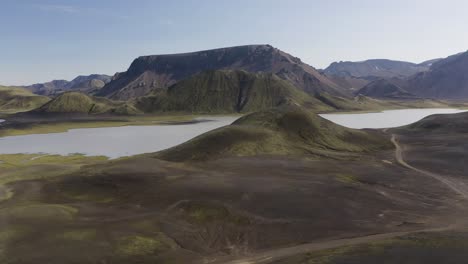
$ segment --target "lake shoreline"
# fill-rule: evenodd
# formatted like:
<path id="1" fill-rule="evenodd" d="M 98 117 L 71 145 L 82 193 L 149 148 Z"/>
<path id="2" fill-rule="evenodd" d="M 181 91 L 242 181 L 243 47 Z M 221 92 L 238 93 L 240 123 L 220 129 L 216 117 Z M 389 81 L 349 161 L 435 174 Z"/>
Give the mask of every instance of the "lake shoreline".
<path id="1" fill-rule="evenodd" d="M 468 111 L 468 110 L 459 108 L 410 108 L 406 109 L 398 109 L 386 110 L 379 112 L 365 112 L 341 113 L 319 114 L 322 117 L 332 122 L 349 128 L 358 129 L 381 129 L 398 127 L 408 125 L 428 116 L 435 114 L 454 114 Z"/>
<path id="2" fill-rule="evenodd" d="M 28 132 L 46 132 L 44 133 L 25 133 L 21 134 L 15 133 L 13 135 L 0 138 L 0 154 L 37 153 L 42 153 L 58 155 L 66 155 L 79 153 L 88 156 L 105 156 L 112 159 L 163 150 L 182 143 L 211 130 L 230 124 L 236 120 L 237 116 L 206 116 L 186 118 L 185 120 L 153 119 L 135 121 L 131 123 L 117 121 L 113 123 L 98 123 L 103 121 L 91 122 L 87 128 L 80 127 L 82 123 L 78 128 L 73 127 L 76 123 L 61 124 L 57 126 L 46 124 L 40 124 Z"/>

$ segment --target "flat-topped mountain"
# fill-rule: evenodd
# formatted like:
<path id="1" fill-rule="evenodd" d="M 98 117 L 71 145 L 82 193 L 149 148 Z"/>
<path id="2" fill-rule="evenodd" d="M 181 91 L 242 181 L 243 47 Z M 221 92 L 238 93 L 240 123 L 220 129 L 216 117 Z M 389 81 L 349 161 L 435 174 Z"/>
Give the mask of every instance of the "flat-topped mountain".
<path id="1" fill-rule="evenodd" d="M 111 80 L 111 76 L 100 74 L 94 74 L 86 76 L 82 75 L 75 78 L 71 81 L 61 80 L 54 80 L 50 82 L 34 84 L 29 86 L 24 87 L 36 94 L 51 96 L 49 95 L 56 95 L 68 91 L 74 91 L 91 92 L 94 90 L 102 88 L 107 83 Z"/>
<path id="2" fill-rule="evenodd" d="M 373 59 L 365 61 L 355 62 L 348 61 L 334 62 L 324 70 L 325 74 L 330 75 L 334 75 L 344 77 L 364 77 L 368 78 L 375 77 L 382 77 L 386 78 L 397 77 L 407 77 L 420 72 L 427 71 L 430 64 L 434 61 L 429 61 L 421 64 L 417 64 L 409 62 L 389 60 L 385 59 Z"/>
<path id="3" fill-rule="evenodd" d="M 428 71 L 422 72 L 410 78 L 408 82 L 408 91 L 409 91 L 419 96 L 444 99 L 468 99 L 468 52 L 464 52 L 445 58 L 445 59 L 434 62 Z"/>
<path id="4" fill-rule="evenodd" d="M 339 87 L 325 76 L 321 74 L 313 67 L 304 63 L 298 58 L 284 52 L 269 45 L 247 45 L 188 53 L 167 55 L 143 56 L 135 59 L 126 72 L 116 74 L 111 82 L 99 91 L 97 95 L 104 96 L 115 99 L 128 99 L 146 95 L 156 89 L 165 89 L 179 81 L 201 72 L 209 70 L 242 70 L 255 73 L 259 72 L 272 73 L 291 83 L 296 87 L 308 93 L 325 92 L 333 94 L 341 94 Z"/>
<path id="5" fill-rule="evenodd" d="M 284 80 L 272 73 L 252 73 L 240 70 L 214 70 L 200 73 L 179 82 L 166 89 L 157 89 L 150 95 L 138 98 L 135 101 L 136 106 L 144 112 L 163 112 L 167 111 L 180 112 L 215 113 L 249 112 L 263 110 L 283 105 L 305 105 L 318 110 L 331 110 L 332 108 L 315 98 L 293 86 L 290 82 Z"/>

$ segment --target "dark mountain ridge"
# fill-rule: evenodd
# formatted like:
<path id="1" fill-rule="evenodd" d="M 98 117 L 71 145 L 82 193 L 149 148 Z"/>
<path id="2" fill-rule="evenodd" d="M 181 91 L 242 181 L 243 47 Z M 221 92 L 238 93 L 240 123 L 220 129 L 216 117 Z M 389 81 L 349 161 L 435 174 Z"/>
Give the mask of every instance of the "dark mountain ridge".
<path id="1" fill-rule="evenodd" d="M 145 95 L 156 89 L 165 89 L 177 82 L 203 71 L 212 70 L 243 70 L 249 72 L 265 72 L 275 74 L 281 78 L 290 82 L 296 87 L 308 93 L 325 92 L 333 94 L 343 94 L 338 86 L 311 66 L 304 63 L 298 58 L 284 52 L 269 45 L 248 45 L 187 53 L 164 55 L 143 56 L 135 59 L 126 72 L 116 74 L 111 82 L 96 94 L 114 99 L 127 99 Z"/>
<path id="2" fill-rule="evenodd" d="M 468 99 L 468 52 L 465 52 L 450 56 L 444 59 L 434 62 L 428 71 L 419 73 L 408 79 L 408 91 L 422 97 L 436 98 L 441 99 L 461 100 Z"/>

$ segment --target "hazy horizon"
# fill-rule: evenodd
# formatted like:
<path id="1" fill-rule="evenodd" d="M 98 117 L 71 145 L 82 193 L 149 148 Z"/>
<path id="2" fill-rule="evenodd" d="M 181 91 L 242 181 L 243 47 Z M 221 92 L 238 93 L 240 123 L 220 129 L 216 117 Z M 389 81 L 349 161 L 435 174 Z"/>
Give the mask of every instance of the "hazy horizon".
<path id="1" fill-rule="evenodd" d="M 447 1 L 442 5 L 437 1 L 414 1 L 410 3 L 400 0 L 384 3 L 362 0 L 351 3 L 339 1 L 309 1 L 303 0 L 289 1 L 286 6 L 280 1 L 238 1 L 234 3 L 226 1 L 221 6 L 219 1 L 123 1 L 69 1 L 59 0 L 35 1 L 29 0 L 21 1 L 5 0 L 0 11 L 0 34 L 4 37 L 0 43 L 0 85 L 22 85 L 61 79 L 69 80 L 77 76 L 95 73 L 112 75 L 116 72 L 125 71 L 136 57 L 144 55 L 178 53 L 249 44 L 269 44 L 300 58 L 305 62 L 317 68 L 324 68 L 334 61 L 360 61 L 370 59 L 391 59 L 418 63 L 435 58 L 445 57 L 467 50 L 468 37 L 465 33 L 468 19 L 463 13 L 468 7 L 468 2 L 457 0 Z"/>

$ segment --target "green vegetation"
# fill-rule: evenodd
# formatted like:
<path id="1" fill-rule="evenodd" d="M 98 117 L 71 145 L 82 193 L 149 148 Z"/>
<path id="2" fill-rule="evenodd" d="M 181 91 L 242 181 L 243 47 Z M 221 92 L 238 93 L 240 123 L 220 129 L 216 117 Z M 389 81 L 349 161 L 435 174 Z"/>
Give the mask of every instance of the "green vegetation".
<path id="1" fill-rule="evenodd" d="M 185 122 L 192 122 L 197 116 L 185 114 L 174 114 L 172 115 L 166 115 L 132 116 L 119 117 L 118 119 L 112 118 L 104 118 L 74 121 L 66 121 L 68 122 L 50 120 L 50 122 L 33 122 L 25 126 L 13 126 L 0 128 L 0 137 L 35 134 L 42 134 L 66 132 L 71 129 L 84 128 L 110 127 L 129 126 L 133 125 L 136 126 L 146 125 L 175 124 Z"/>
<path id="2" fill-rule="evenodd" d="M 216 70 L 203 72 L 181 81 L 165 90 L 161 89 L 148 96 L 136 99 L 135 104 L 138 108 L 144 112 L 175 112 L 179 111 L 201 113 L 221 113 L 250 112 L 262 110 L 283 105 L 293 104 L 306 106 L 317 111 L 326 111 L 332 109 L 304 92 L 296 88 L 288 82 L 271 73 L 250 73 L 243 71 Z"/>
<path id="3" fill-rule="evenodd" d="M 172 161 L 197 160 L 204 160 L 216 158 L 225 155 L 236 155 L 243 156 L 267 154 L 288 155 L 310 155 L 331 156 L 342 155 L 338 152 L 362 152 L 392 147 L 391 143 L 383 136 L 376 133 L 350 129 L 337 125 L 299 107 L 281 107 L 244 116 L 236 121 L 232 125 L 220 128 L 204 134 L 178 146 L 155 154 L 155 157 Z"/>
<path id="4" fill-rule="evenodd" d="M 118 255 L 131 256 L 141 256 L 157 254 L 159 253 L 176 247 L 175 243 L 160 233 L 151 237 L 145 236 L 139 236 L 135 235 L 129 236 L 125 236 L 118 239 L 116 248 L 116 252 Z"/>
<path id="5" fill-rule="evenodd" d="M 115 102 L 105 98 L 94 97 L 78 92 L 67 92 L 62 94 L 61 94 L 46 104 L 35 110 L 33 112 L 52 113 L 69 113 L 92 114 L 100 114 L 109 113 L 125 115 L 132 115 L 141 113 L 136 108 L 124 102 Z"/>
<path id="6" fill-rule="evenodd" d="M 343 183 L 350 184 L 355 184 L 359 183 L 359 179 L 355 176 L 346 174 L 337 174 L 336 176 L 337 180 Z"/>
<path id="7" fill-rule="evenodd" d="M 33 204 L 31 205 L 20 205 L 0 210 L 0 216 L 11 221 L 23 220 L 48 221 L 67 221 L 72 220 L 74 216 L 78 211 L 77 209 L 70 206 L 61 205 L 55 204 Z"/>
<path id="8" fill-rule="evenodd" d="M 433 115 L 426 117 L 419 121 L 403 127 L 391 129 L 391 131 L 395 131 L 399 133 L 405 134 L 410 133 L 427 133 L 429 130 L 432 134 L 437 133 L 448 133 L 452 134 L 457 133 L 468 133 L 468 113 L 463 112 L 456 114 L 439 114 Z"/>
<path id="9" fill-rule="evenodd" d="M 209 224 L 213 222 L 219 222 L 236 224 L 243 225 L 247 224 L 251 221 L 248 218 L 237 214 L 235 214 L 222 205 L 205 202 L 187 201 L 178 205 L 177 209 L 178 213 L 182 213 L 189 221 L 201 224 Z"/>
<path id="10" fill-rule="evenodd" d="M 42 179 L 48 179 L 71 173 L 78 170 L 83 166 L 102 162 L 107 160 L 107 157 L 100 156 L 98 157 L 89 157 L 81 155 L 71 155 L 67 156 L 35 154 L 2 154 L 0 157 L 0 201 L 11 199 L 14 195 L 14 191 L 6 185 L 8 184 L 19 181 Z"/>
<path id="11" fill-rule="evenodd" d="M 7 113 L 12 113 L 32 110 L 48 102 L 50 98 L 43 96 L 36 95 L 26 89 L 18 87 L 10 87 L 0 86 L 0 112 Z"/>
<path id="12" fill-rule="evenodd" d="M 84 241 L 91 241 L 96 238 L 98 232 L 94 229 L 88 228 L 85 228 L 81 229 L 67 230 L 61 233 L 56 234 L 55 239 L 65 240 Z"/>

